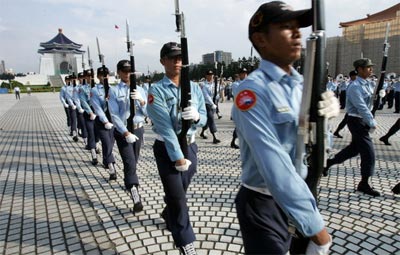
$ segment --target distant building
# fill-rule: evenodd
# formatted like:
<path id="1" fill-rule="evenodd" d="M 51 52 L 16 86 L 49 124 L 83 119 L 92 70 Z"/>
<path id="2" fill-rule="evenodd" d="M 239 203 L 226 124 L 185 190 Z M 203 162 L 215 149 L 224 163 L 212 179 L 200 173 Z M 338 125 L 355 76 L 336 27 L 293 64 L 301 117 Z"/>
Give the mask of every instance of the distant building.
<path id="1" fill-rule="evenodd" d="M 6 72 L 5 65 L 5 63 L 3 59 L 0 64 L 0 74 L 2 74 Z"/>
<path id="2" fill-rule="evenodd" d="M 81 63 L 82 61 L 82 55 L 86 52 L 79 49 L 83 46 L 72 41 L 63 34 L 62 29 L 59 29 L 57 34 L 54 38 L 47 42 L 40 43 L 40 46 L 44 48 L 37 51 L 43 55 L 40 60 L 40 75 L 48 75 L 50 76 L 55 75 L 77 73 L 82 71 Z"/>
<path id="3" fill-rule="evenodd" d="M 213 64 L 216 62 L 222 63 L 223 62 L 227 65 L 231 64 L 232 60 L 232 53 L 230 52 L 224 52 L 220 50 L 218 50 L 213 53 L 209 53 L 202 55 L 202 63 L 205 64 Z"/>
<path id="4" fill-rule="evenodd" d="M 383 56 L 383 46 L 387 24 L 390 23 L 390 29 L 388 41 L 390 45 L 387 62 L 387 73 L 394 72 L 400 75 L 400 4 L 395 5 L 378 13 L 369 15 L 365 18 L 347 22 L 341 22 L 340 25 L 343 29 L 342 36 L 327 38 L 327 46 L 326 55 L 329 66 L 328 72 L 331 76 L 335 76 L 339 74 L 347 75 L 354 68 L 352 64 L 354 60 L 364 57 L 369 58 L 377 65 L 374 68 L 374 73 L 379 75 Z"/>

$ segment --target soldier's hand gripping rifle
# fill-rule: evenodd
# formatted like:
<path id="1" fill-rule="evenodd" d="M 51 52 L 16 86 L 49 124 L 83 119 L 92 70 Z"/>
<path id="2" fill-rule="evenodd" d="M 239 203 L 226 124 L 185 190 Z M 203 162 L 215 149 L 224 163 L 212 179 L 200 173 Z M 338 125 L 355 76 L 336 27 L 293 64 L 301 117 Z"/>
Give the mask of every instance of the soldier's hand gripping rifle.
<path id="1" fill-rule="evenodd" d="M 373 108 L 371 112 L 372 112 L 373 116 L 375 116 L 375 113 L 381 103 L 383 97 L 381 96 L 379 92 L 383 89 L 383 86 L 385 78 L 387 61 L 388 56 L 388 52 L 390 45 L 388 42 L 388 39 L 390 27 L 390 23 L 387 23 L 386 30 L 384 45 L 383 50 L 383 57 L 381 69 L 381 72 L 378 84 L 375 89 L 374 95 L 373 98 Z"/>
<path id="2" fill-rule="evenodd" d="M 189 75 L 189 69 L 188 46 L 187 40 L 185 32 L 184 13 L 180 13 L 179 6 L 179 0 L 175 0 L 176 32 L 180 32 L 180 37 L 182 57 L 182 66 L 180 80 L 180 86 L 181 96 L 180 109 L 182 110 L 189 106 L 190 106 L 191 95 L 191 91 Z M 178 136 L 179 143 L 183 154 L 187 158 L 188 154 L 187 133 L 191 126 L 192 122 L 191 120 L 186 120 L 182 119 L 182 126 L 180 134 Z"/>
<path id="3" fill-rule="evenodd" d="M 326 127 L 325 118 L 318 115 L 318 103 L 321 99 L 321 94 L 326 91 L 326 66 L 325 51 L 326 47 L 325 30 L 324 0 L 312 0 L 313 22 L 312 33 L 307 39 L 307 43 L 305 64 L 303 93 L 300 111 L 295 165 L 299 173 L 304 163 L 308 166 L 308 173 L 302 173 L 303 177 L 307 174 L 305 181 L 317 201 L 317 189 L 320 177 L 324 169 L 326 154 L 325 143 Z M 290 253 L 293 254 L 304 254 L 308 244 L 309 238 L 302 237 L 300 233 L 296 231 L 299 237 L 293 238 Z"/>
<path id="4" fill-rule="evenodd" d="M 129 95 L 130 101 L 130 115 L 127 120 L 127 128 L 129 132 L 133 134 L 134 132 L 133 121 L 135 114 L 135 100 L 131 98 L 131 94 L 136 90 L 136 83 L 135 66 L 135 62 L 133 52 L 133 43 L 130 39 L 129 34 L 129 24 L 127 19 L 126 21 L 126 25 L 127 45 L 127 51 L 130 55 L 131 72 L 130 75 L 130 91 Z"/>
<path id="5" fill-rule="evenodd" d="M 94 76 L 93 64 L 92 60 L 90 56 L 90 53 L 89 46 L 87 47 L 88 57 L 88 61 L 90 69 L 91 76 L 90 81 L 91 87 L 92 89 L 95 85 Z M 84 63 L 83 64 L 84 66 Z"/>
<path id="6" fill-rule="evenodd" d="M 99 41 L 97 37 L 96 38 L 98 52 L 99 60 L 102 65 L 103 82 L 105 93 L 106 110 L 105 111 L 106 116 L 109 122 L 111 122 L 111 116 L 109 110 L 108 103 L 109 85 L 107 75 L 108 77 L 108 70 L 105 65 L 104 56 L 101 52 L 100 47 Z M 92 70 L 92 76 L 94 76 L 93 67 Z M 94 80 L 93 78 L 93 82 L 94 84 Z"/>

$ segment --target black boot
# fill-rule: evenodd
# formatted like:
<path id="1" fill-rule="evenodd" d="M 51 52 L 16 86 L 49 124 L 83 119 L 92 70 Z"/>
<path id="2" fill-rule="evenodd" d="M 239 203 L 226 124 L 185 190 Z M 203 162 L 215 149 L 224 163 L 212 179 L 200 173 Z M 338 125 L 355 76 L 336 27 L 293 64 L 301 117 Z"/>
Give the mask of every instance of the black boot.
<path id="1" fill-rule="evenodd" d="M 400 182 L 392 188 L 392 192 L 395 194 L 400 194 Z"/>
<path id="2" fill-rule="evenodd" d="M 374 189 L 366 182 L 361 181 L 358 185 L 357 190 L 371 196 L 378 197 L 380 196 L 380 193 Z"/>
<path id="3" fill-rule="evenodd" d="M 233 139 L 231 142 L 231 146 L 230 144 L 231 148 L 238 149 L 239 149 L 239 146 L 235 144 L 235 142 Z"/>
<path id="4" fill-rule="evenodd" d="M 329 172 L 329 168 L 333 165 L 332 159 L 327 159 L 326 167 L 325 167 L 323 171 L 323 175 L 324 177 L 328 176 Z"/>
<path id="5" fill-rule="evenodd" d="M 381 141 L 385 143 L 385 145 L 391 145 L 388 140 L 388 139 L 400 129 L 400 117 L 389 130 L 387 134 L 380 138 L 378 139 Z"/>
<path id="6" fill-rule="evenodd" d="M 332 134 L 336 137 L 338 138 L 342 138 L 344 137 L 340 135 L 338 131 L 336 131 Z"/>
<path id="7" fill-rule="evenodd" d="M 390 145 L 389 146 L 391 145 L 388 140 L 388 138 L 386 135 L 378 139 L 381 141 L 386 145 Z"/>

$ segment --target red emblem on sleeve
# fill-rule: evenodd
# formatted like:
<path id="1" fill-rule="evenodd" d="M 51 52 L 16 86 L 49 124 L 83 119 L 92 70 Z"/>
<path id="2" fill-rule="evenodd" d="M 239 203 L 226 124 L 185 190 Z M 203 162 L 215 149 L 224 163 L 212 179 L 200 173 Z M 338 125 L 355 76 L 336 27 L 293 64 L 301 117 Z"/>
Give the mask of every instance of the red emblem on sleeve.
<path id="1" fill-rule="evenodd" d="M 255 105 L 257 100 L 256 95 L 253 91 L 249 90 L 244 90 L 239 93 L 238 93 L 235 99 L 235 103 L 236 107 L 242 111 L 246 111 L 250 109 Z"/>
<path id="2" fill-rule="evenodd" d="M 154 96 L 151 94 L 149 94 L 148 97 L 148 104 L 152 104 L 154 100 Z"/>

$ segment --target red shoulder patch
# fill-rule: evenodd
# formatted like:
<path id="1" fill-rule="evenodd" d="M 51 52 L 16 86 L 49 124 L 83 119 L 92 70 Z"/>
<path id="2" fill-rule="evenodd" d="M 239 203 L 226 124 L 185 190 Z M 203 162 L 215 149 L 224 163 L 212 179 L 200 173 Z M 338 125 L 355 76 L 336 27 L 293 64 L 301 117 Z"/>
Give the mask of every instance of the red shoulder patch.
<path id="1" fill-rule="evenodd" d="M 238 109 L 242 111 L 246 111 L 251 109 L 256 103 L 257 99 L 256 95 L 253 91 L 249 90 L 244 90 L 239 93 L 238 93 L 235 99 L 235 104 Z"/>
<path id="2" fill-rule="evenodd" d="M 154 96 L 151 94 L 149 94 L 148 97 L 148 104 L 152 104 L 154 100 Z"/>

